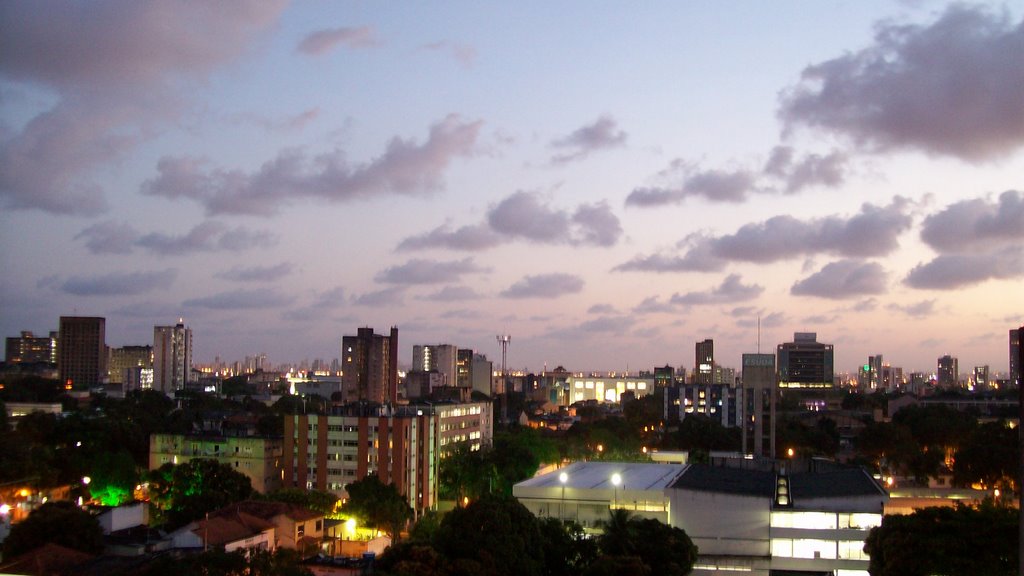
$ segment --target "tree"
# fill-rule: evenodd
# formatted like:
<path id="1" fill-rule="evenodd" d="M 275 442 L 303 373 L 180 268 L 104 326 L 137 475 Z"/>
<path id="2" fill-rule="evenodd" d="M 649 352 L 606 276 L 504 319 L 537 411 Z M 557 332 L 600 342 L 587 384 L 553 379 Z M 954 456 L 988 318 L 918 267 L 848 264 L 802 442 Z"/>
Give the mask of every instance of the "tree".
<path id="1" fill-rule="evenodd" d="M 142 572 L 146 576 L 313 576 L 312 572 L 301 565 L 301 556 L 293 550 L 278 547 L 274 552 L 253 548 L 226 552 L 219 550 L 211 550 L 196 554 L 182 557 L 162 556 L 150 565 Z"/>
<path id="2" fill-rule="evenodd" d="M 477 499 L 490 492 L 497 479 L 490 447 L 484 447 L 478 450 L 470 450 L 469 443 L 460 443 L 449 453 L 441 459 L 438 468 L 439 496 L 443 498 L 462 502 L 463 498 Z"/>
<path id="3" fill-rule="evenodd" d="M 540 543 L 543 551 L 544 569 L 544 574 L 572 576 L 580 574 L 597 559 L 598 553 L 596 541 L 585 534 L 581 526 L 573 522 L 568 524 L 557 518 L 549 517 L 538 520 L 541 537 Z"/>
<path id="4" fill-rule="evenodd" d="M 104 546 L 102 529 L 95 518 L 69 501 L 56 501 L 45 503 L 35 510 L 23 521 L 12 526 L 11 530 L 3 544 L 4 558 L 12 558 L 33 550 L 46 543 L 53 543 L 84 552 L 95 554 L 103 551 Z"/>
<path id="5" fill-rule="evenodd" d="M 164 514 L 168 528 L 177 528 L 202 517 L 207 513 L 248 498 L 253 492 L 249 478 L 226 465 L 210 459 L 195 459 L 183 464 L 177 465 L 168 463 L 149 473 L 151 502 Z"/>
<path id="6" fill-rule="evenodd" d="M 332 493 L 323 491 L 287 487 L 270 492 L 261 498 L 267 500 L 298 505 L 304 508 L 315 511 L 328 516 L 334 513 L 339 498 Z"/>
<path id="7" fill-rule="evenodd" d="M 447 513 L 436 533 L 433 545 L 438 551 L 454 563 L 461 561 L 463 566 L 476 566 L 475 573 L 497 576 L 540 576 L 544 571 L 543 551 L 537 545 L 542 536 L 537 519 L 516 499 L 509 496 L 491 495 L 472 502 L 468 506 L 455 509 Z"/>
<path id="8" fill-rule="evenodd" d="M 398 540 L 402 529 L 413 515 L 412 509 L 393 484 L 384 484 L 376 474 L 371 474 L 362 479 L 347 485 L 345 489 L 349 497 L 342 509 L 344 513 L 353 515 L 363 522 L 382 530 L 391 536 L 392 540 Z"/>
<path id="9" fill-rule="evenodd" d="M 988 488 L 996 487 L 1013 488 L 1017 483 L 1019 456 L 1018 430 L 1010 428 L 1005 421 L 984 423 L 976 428 L 961 444 L 960 448 L 956 453 L 953 467 L 954 483 L 961 486 L 968 486 L 977 482 Z"/>
<path id="10" fill-rule="evenodd" d="M 697 558 L 697 549 L 684 530 L 669 526 L 655 519 L 635 517 L 626 509 L 611 509 L 608 520 L 603 522 L 604 533 L 597 539 L 598 546 L 605 557 L 629 558 L 638 557 L 652 574 L 675 576 L 682 576 L 690 572 Z"/>
<path id="11" fill-rule="evenodd" d="M 115 506 L 131 500 L 134 488 L 139 478 L 132 455 L 124 450 L 100 454 L 93 462 L 88 488 L 92 497 L 107 506 Z"/>
<path id="12" fill-rule="evenodd" d="M 932 574 L 941 574 L 949 576 L 1009 576 L 1017 573 L 1019 553 L 1018 542 L 1018 513 L 1016 509 L 1000 506 L 988 500 L 977 507 L 961 505 L 955 508 L 937 507 L 920 509 L 909 515 L 890 515 L 883 518 L 881 526 L 874 528 L 869 532 L 864 548 L 870 557 L 869 571 L 874 576 L 924 576 Z"/>

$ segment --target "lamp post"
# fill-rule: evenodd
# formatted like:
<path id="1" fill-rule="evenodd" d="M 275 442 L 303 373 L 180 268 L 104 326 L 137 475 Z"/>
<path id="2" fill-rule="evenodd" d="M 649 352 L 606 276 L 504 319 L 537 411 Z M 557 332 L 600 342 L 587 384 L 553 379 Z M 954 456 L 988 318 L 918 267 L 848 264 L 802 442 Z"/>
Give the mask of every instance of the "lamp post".
<path id="1" fill-rule="evenodd" d="M 611 481 L 613 485 L 613 495 L 614 493 L 613 507 L 617 509 L 617 489 L 622 480 L 620 473 L 614 473 L 611 477 Z"/>
<path id="2" fill-rule="evenodd" d="M 561 495 L 560 510 L 559 519 L 564 522 L 564 502 L 565 486 L 568 480 L 568 474 L 564 471 L 559 474 L 558 478 L 561 485 Z"/>

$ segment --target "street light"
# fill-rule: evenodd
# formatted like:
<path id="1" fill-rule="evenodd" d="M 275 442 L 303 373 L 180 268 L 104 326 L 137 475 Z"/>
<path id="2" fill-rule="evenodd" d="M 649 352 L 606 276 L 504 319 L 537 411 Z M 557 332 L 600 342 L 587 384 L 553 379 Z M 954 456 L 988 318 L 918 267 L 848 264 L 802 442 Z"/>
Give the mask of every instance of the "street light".
<path id="1" fill-rule="evenodd" d="M 611 481 L 613 485 L 613 492 L 614 496 L 613 507 L 617 507 L 617 489 L 619 485 L 622 481 L 621 475 L 618 473 L 614 473 L 611 477 Z"/>
<path id="2" fill-rule="evenodd" d="M 559 474 L 558 478 L 561 485 L 562 490 L 560 506 L 560 510 L 559 519 L 564 522 L 564 502 L 565 486 L 568 480 L 568 474 L 564 471 Z"/>

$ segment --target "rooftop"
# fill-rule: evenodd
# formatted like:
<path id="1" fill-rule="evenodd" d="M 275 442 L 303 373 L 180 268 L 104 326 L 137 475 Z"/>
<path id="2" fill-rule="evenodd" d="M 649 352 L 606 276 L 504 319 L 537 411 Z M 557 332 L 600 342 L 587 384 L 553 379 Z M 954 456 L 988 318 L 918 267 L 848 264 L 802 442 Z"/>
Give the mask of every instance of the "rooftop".
<path id="1" fill-rule="evenodd" d="M 620 488 L 632 490 L 655 490 L 660 491 L 669 486 L 687 467 L 683 465 L 652 463 L 591 461 L 574 463 L 564 468 L 523 481 L 517 486 L 535 488 L 561 488 L 560 476 L 563 472 L 567 477 L 565 487 L 579 489 L 605 489 L 610 490 L 614 488 L 611 479 L 613 474 L 619 474 L 621 478 Z"/>
<path id="2" fill-rule="evenodd" d="M 776 473 L 771 471 L 691 464 L 670 487 L 678 489 L 768 497 L 774 497 Z M 809 499 L 837 497 L 887 495 L 881 486 L 862 468 L 842 468 L 823 471 L 797 472 L 789 475 L 791 494 L 795 502 Z"/>

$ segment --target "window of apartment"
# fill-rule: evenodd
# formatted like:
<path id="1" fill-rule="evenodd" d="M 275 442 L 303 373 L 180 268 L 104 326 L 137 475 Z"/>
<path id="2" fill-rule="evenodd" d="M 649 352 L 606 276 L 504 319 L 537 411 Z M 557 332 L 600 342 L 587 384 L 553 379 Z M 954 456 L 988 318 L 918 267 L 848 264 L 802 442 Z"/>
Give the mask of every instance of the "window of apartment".
<path id="1" fill-rule="evenodd" d="M 305 526 L 303 522 L 302 524 L 298 524 L 296 528 L 297 537 L 300 538 L 304 536 L 305 534 Z"/>
<path id="2" fill-rule="evenodd" d="M 322 520 L 317 520 L 315 524 L 315 530 L 318 532 L 322 531 Z"/>

